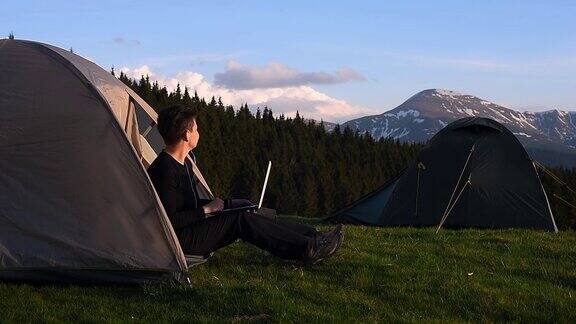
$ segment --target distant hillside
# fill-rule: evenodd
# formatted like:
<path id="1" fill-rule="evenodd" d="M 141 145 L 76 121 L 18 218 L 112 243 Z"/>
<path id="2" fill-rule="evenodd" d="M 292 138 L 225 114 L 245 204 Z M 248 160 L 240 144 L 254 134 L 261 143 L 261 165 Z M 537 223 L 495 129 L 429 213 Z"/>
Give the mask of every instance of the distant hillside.
<path id="1" fill-rule="evenodd" d="M 435 89 L 422 91 L 411 97 L 399 106 L 383 114 L 363 117 L 346 122 L 342 127 L 349 127 L 362 133 L 366 132 L 376 139 L 389 137 L 409 142 L 425 142 L 446 125 L 451 122 L 460 118 L 472 116 L 488 117 L 502 123 L 514 133 L 533 157 L 549 165 L 559 165 L 576 166 L 576 112 L 568 112 L 557 110 L 541 112 L 519 112 L 476 97 L 447 90 Z"/>

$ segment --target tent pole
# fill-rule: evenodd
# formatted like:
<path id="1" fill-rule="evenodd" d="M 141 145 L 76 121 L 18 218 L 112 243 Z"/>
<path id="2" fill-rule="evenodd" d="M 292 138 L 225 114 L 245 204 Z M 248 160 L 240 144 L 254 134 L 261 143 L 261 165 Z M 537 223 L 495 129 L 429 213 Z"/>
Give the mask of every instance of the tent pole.
<path id="1" fill-rule="evenodd" d="M 452 194 L 448 202 L 445 210 L 443 214 L 441 219 L 443 220 L 452 202 L 452 200 L 460 182 L 462 177 L 469 162 L 471 156 L 474 151 L 476 142 L 474 143 L 471 148 L 469 154 L 463 167 L 461 171 L 460 175 L 452 193 Z M 441 223 L 443 222 L 442 220 Z"/>
<path id="2" fill-rule="evenodd" d="M 464 185 L 454 201 L 454 202 L 448 211 L 442 219 L 440 223 L 437 228 L 436 232 L 437 234 L 444 223 L 447 218 L 449 214 L 455 206 L 458 201 L 460 197 L 467 185 L 471 185 L 471 183 L 470 178 Z"/>

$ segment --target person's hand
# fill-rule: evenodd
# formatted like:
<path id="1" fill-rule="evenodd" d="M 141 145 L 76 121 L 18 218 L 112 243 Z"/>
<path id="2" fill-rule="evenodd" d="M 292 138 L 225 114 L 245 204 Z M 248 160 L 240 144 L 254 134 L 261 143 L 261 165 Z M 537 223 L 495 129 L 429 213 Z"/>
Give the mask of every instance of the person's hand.
<path id="1" fill-rule="evenodd" d="M 219 211 L 224 209 L 224 202 L 223 200 L 219 198 L 216 198 L 204 206 L 203 207 L 205 214 L 209 214 L 214 212 Z"/>

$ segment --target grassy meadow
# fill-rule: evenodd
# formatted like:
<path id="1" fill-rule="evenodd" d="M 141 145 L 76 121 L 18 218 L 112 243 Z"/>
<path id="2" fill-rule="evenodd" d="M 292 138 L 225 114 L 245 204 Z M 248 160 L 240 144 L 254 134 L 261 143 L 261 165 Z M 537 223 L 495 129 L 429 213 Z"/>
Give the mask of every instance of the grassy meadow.
<path id="1" fill-rule="evenodd" d="M 307 267 L 281 261 L 251 246 L 239 242 L 217 252 L 210 262 L 191 269 L 192 287 L 169 282 L 132 286 L 61 286 L 0 283 L 0 311 L 2 322 L 61 321 L 155 322 L 159 321 L 288 322 L 383 322 L 450 321 L 576 322 L 576 232 L 551 233 L 519 230 L 488 231 L 474 230 L 443 230 L 437 235 L 433 229 L 394 228 L 377 228 L 346 226 L 345 241 L 337 256 L 319 265 Z"/>

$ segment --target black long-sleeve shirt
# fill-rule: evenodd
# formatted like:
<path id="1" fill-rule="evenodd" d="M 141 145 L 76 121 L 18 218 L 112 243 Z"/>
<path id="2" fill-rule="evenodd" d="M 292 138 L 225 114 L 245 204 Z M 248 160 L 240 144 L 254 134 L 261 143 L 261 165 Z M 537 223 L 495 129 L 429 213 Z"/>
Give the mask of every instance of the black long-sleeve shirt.
<path id="1" fill-rule="evenodd" d="M 162 151 L 148 169 L 148 173 L 160 198 L 174 229 L 178 230 L 190 225 L 196 220 L 204 218 L 205 216 L 203 206 L 210 201 L 199 199 L 196 189 L 196 181 L 190 163 L 187 159 L 183 165 L 166 152 Z"/>

